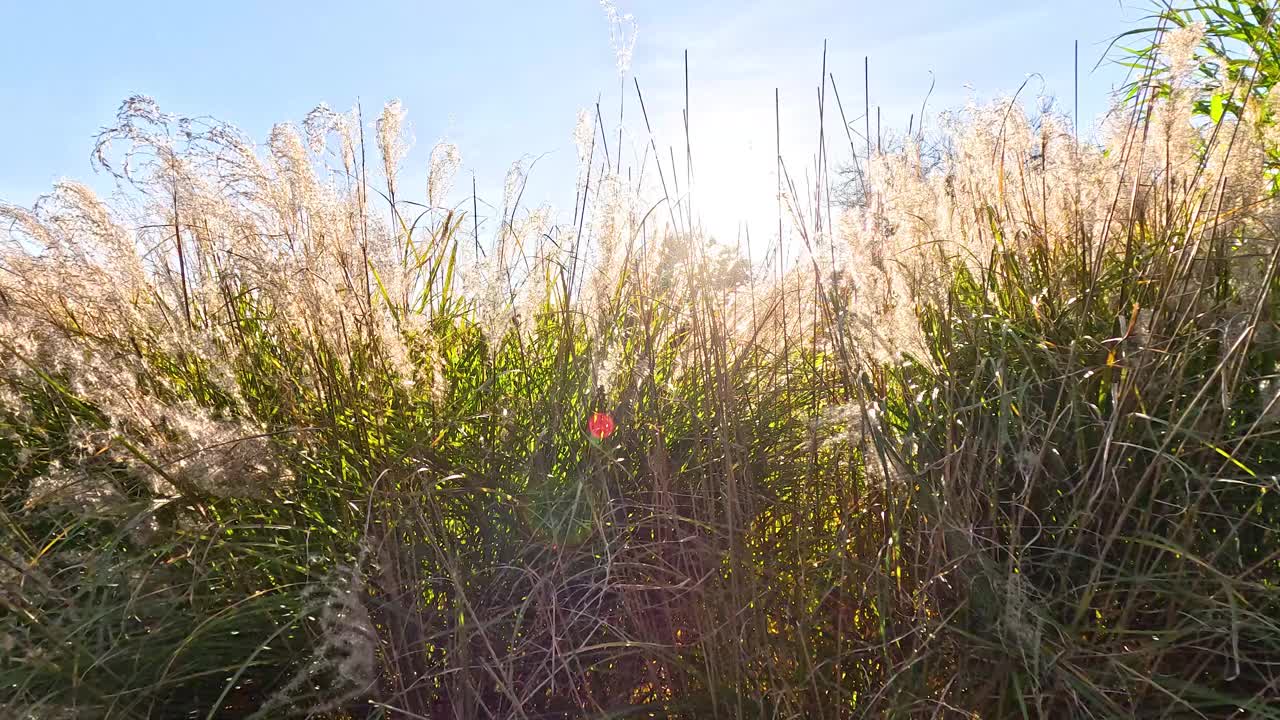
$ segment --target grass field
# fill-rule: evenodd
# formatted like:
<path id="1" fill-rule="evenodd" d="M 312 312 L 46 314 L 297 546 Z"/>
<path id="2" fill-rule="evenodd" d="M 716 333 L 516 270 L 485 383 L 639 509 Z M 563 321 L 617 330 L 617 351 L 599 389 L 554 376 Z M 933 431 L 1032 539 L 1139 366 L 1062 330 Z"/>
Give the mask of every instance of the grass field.
<path id="1" fill-rule="evenodd" d="M 584 156 L 572 223 L 521 203 L 522 174 L 512 171 L 498 227 L 480 238 L 470 201 L 447 208 L 457 150 L 437 147 L 426 199 L 397 188 L 403 110 L 391 104 L 377 120 L 320 109 L 258 145 L 228 124 L 169 116 L 144 97 L 128 99 L 94 156 L 131 191 L 110 203 L 67 181 L 35 208 L 0 207 L 0 716 L 19 718 L 421 718 L 1280 717 L 1280 220 L 1275 181 L 1280 145 L 1280 41 L 1262 4 L 1224 2 L 1202 13 L 1169 12 L 1133 55 L 1133 83 L 1095 139 L 1082 139 L 1067 118 L 1004 101 L 960 111 L 861 160 L 837 194 L 834 166 L 810 188 L 780 180 L 780 224 L 805 251 L 801 263 L 748 262 L 745 249 L 703 237 L 676 189 L 653 196 L 656 168 L 611 166 L 593 140 Z"/>

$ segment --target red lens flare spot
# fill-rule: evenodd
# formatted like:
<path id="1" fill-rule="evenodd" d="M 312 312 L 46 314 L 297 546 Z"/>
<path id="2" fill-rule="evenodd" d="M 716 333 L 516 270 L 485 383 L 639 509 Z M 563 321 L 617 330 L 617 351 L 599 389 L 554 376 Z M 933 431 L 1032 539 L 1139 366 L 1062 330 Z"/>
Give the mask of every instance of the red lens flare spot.
<path id="1" fill-rule="evenodd" d="M 596 412 L 591 417 L 588 423 L 588 428 L 591 435 L 597 439 L 602 440 L 612 435 L 616 428 L 615 422 L 609 414 L 601 412 Z"/>

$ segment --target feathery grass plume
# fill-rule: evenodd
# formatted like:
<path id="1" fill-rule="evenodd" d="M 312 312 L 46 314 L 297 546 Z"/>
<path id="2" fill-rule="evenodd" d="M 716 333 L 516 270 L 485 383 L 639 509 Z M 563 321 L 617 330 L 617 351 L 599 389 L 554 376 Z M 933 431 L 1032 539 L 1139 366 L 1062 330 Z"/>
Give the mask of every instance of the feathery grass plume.
<path id="1" fill-rule="evenodd" d="M 1206 30 L 1204 23 L 1192 23 L 1168 30 L 1159 47 L 1161 59 L 1168 70 L 1171 84 L 1180 85 L 1189 81 L 1197 63 L 1197 55 L 1202 46 Z"/>
<path id="2" fill-rule="evenodd" d="M 448 142 L 440 142 L 433 148 L 429 163 L 427 196 L 429 208 L 444 208 L 448 200 L 448 196 L 452 189 L 454 177 L 461 164 L 461 157 L 459 149 L 455 144 Z"/>
<path id="3" fill-rule="evenodd" d="M 610 28 L 610 43 L 615 53 L 615 65 L 619 75 L 624 75 L 629 71 L 636 41 L 637 24 L 633 15 L 629 13 L 619 13 L 616 3 L 611 0 L 600 0 L 600 4 L 606 15 Z"/>
<path id="4" fill-rule="evenodd" d="M 318 640 L 311 657 L 303 660 L 302 665 L 290 679 L 280 687 L 249 717 L 260 718 L 298 715 L 312 717 L 341 709 L 353 701 L 367 699 L 377 684 L 377 634 L 368 613 L 364 598 L 365 581 L 361 565 L 365 559 L 364 554 L 351 566 L 339 564 L 322 582 L 306 587 L 298 615 L 318 624 Z"/>
<path id="5" fill-rule="evenodd" d="M 394 199 L 396 195 L 396 180 L 400 165 L 409 148 L 405 135 L 405 111 L 400 100 L 393 100 L 386 103 L 376 123 L 377 145 L 381 156 L 388 195 Z"/>

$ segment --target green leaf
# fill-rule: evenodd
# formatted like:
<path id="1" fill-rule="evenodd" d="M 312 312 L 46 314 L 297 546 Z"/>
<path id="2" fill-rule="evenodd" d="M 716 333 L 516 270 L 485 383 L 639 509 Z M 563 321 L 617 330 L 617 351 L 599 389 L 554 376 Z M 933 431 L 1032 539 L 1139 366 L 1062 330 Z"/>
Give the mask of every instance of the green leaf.
<path id="1" fill-rule="evenodd" d="M 1211 99 L 1209 111 L 1210 118 L 1215 124 L 1220 122 L 1224 112 L 1224 96 L 1220 93 L 1215 93 Z"/>

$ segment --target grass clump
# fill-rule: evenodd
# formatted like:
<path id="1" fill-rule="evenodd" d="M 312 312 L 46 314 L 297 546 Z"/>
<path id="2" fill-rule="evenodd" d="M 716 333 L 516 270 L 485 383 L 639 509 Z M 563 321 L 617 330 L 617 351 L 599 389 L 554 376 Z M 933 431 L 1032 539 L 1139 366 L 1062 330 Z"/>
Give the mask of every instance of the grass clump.
<path id="1" fill-rule="evenodd" d="M 1239 114 L 1195 115 L 1209 81 L 1190 63 L 1153 51 L 1148 75 L 1096 144 L 1080 142 L 1064 119 L 1003 103 L 951 115 L 927 148 L 919 136 L 868 161 L 858 201 L 835 222 L 803 221 L 806 263 L 765 269 L 679 225 L 608 159 L 586 153 L 574 225 L 520 206 L 521 169 L 513 170 L 495 236 L 483 244 L 465 214 L 440 205 L 458 159 L 452 146 L 436 148 L 426 204 L 397 184 L 403 112 L 392 104 L 376 124 L 376 158 L 365 165 L 360 116 L 318 108 L 299 126 L 278 126 L 263 149 L 220 122 L 169 117 L 143 97 L 128 100 L 95 156 L 135 192 L 109 207 L 83 186 L 65 182 L 35 208 L 3 207 L 9 231 L 0 260 L 0 513 L 6 540 L 0 562 L 0 709 L 18 717 L 1227 717 L 1273 717 L 1280 684 L 1280 525 L 1276 210 L 1268 167 L 1274 151 L 1263 92 L 1229 96 Z M 594 413 L 608 413 L 617 430 L 592 432 Z"/>

